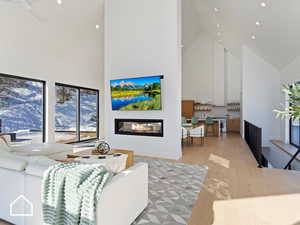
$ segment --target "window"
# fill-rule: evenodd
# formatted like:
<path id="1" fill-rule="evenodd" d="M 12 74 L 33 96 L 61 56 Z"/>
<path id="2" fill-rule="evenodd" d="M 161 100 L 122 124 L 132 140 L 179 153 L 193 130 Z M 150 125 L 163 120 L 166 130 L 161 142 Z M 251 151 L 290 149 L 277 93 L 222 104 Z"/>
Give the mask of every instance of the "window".
<path id="1" fill-rule="evenodd" d="M 8 75 L 4 74 L 0 74 L 0 133 L 9 135 L 13 141 L 21 142 L 36 143 L 45 141 L 45 91 L 45 82 L 43 81 Z"/>
<path id="2" fill-rule="evenodd" d="M 63 143 L 69 143 L 89 140 L 98 138 L 99 110 L 98 111 L 99 103 L 98 105 L 99 94 L 98 90 L 96 90 L 79 87 L 61 84 L 56 84 L 56 95 L 55 118 L 55 138 L 56 142 Z"/>
<path id="3" fill-rule="evenodd" d="M 98 117 L 97 113 L 98 101 L 98 92 L 93 90 L 80 89 L 80 140 L 84 140 L 93 138 L 97 138 L 97 131 Z"/>
<path id="4" fill-rule="evenodd" d="M 290 120 L 290 144 L 295 145 L 293 146 L 299 147 L 300 145 L 300 128 L 299 124 L 300 120 L 298 119 L 294 120 Z M 300 83 L 299 81 L 298 84 Z"/>
<path id="5" fill-rule="evenodd" d="M 300 132 L 299 119 L 297 119 L 293 121 L 291 119 L 290 122 L 290 144 L 295 145 L 293 146 L 299 147 L 300 141 L 299 143 L 300 139 Z"/>
<path id="6" fill-rule="evenodd" d="M 78 94 L 78 90 L 75 88 L 58 85 L 56 87 L 56 94 L 55 117 L 55 138 L 56 142 L 64 143 L 73 142 L 77 141 L 77 116 Z"/>

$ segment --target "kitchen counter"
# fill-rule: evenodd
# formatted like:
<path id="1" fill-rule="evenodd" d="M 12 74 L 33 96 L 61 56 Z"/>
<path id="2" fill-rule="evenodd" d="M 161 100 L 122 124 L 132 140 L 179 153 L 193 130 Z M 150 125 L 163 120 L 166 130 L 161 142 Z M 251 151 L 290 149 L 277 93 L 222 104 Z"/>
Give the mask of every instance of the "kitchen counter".
<path id="1" fill-rule="evenodd" d="M 218 130 L 218 136 L 221 136 L 221 134 L 226 132 L 226 123 L 227 117 L 211 117 L 213 121 L 217 122 L 218 123 L 217 127 L 218 126 L 217 132 Z M 205 119 L 199 119 L 199 121 L 204 122 L 207 120 Z"/>
<path id="2" fill-rule="evenodd" d="M 239 119 L 239 117 L 232 116 L 232 115 L 226 115 L 222 116 L 210 116 L 210 118 L 217 123 L 218 129 L 217 128 L 219 137 L 222 133 L 226 133 L 227 131 L 227 125 L 228 121 L 234 120 L 235 119 Z M 202 124 L 204 124 L 206 120 L 205 118 L 198 118 L 199 122 Z M 191 119 L 188 119 L 189 122 L 191 122 Z"/>
<path id="3" fill-rule="evenodd" d="M 218 133 L 214 135 L 219 136 L 221 135 L 221 120 L 219 119 L 213 119 L 213 120 L 215 124 L 213 125 L 217 127 L 215 128 L 217 132 Z M 185 126 L 183 127 L 189 127 L 191 128 L 196 127 L 201 125 L 205 125 L 205 119 L 201 119 L 197 120 L 199 121 L 197 125 L 193 125 Z M 191 121 L 189 120 L 188 120 L 189 122 Z M 187 123 L 190 124 L 192 123 Z"/>

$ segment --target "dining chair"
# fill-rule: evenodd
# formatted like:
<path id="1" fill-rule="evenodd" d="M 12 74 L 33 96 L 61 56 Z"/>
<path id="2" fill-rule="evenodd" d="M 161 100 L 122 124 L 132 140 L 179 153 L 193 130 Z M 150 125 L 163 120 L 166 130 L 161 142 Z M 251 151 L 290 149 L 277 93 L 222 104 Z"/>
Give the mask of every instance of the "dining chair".
<path id="1" fill-rule="evenodd" d="M 199 121 L 197 117 L 193 116 L 191 122 L 193 125 L 199 124 L 198 123 Z"/>
<path id="2" fill-rule="evenodd" d="M 181 117 L 181 122 L 182 124 L 186 124 L 187 122 L 187 118 L 185 117 Z"/>
<path id="3" fill-rule="evenodd" d="M 189 134 L 188 129 L 187 129 L 184 127 L 182 127 L 182 142 L 183 144 L 184 140 L 188 140 L 189 136 Z"/>
<path id="4" fill-rule="evenodd" d="M 205 123 L 205 127 L 206 125 L 205 130 L 205 136 L 208 136 L 208 132 L 209 128 L 211 129 L 211 133 L 213 137 L 214 136 L 216 135 L 214 122 L 212 118 L 211 117 L 207 117 Z"/>
<path id="5" fill-rule="evenodd" d="M 204 133 L 205 128 L 204 125 L 202 125 L 195 128 L 191 129 L 190 129 L 189 133 L 190 139 L 191 137 L 191 141 L 193 144 L 193 139 L 196 138 L 200 138 L 200 141 L 201 145 L 204 145 L 204 135 L 205 131 Z"/>

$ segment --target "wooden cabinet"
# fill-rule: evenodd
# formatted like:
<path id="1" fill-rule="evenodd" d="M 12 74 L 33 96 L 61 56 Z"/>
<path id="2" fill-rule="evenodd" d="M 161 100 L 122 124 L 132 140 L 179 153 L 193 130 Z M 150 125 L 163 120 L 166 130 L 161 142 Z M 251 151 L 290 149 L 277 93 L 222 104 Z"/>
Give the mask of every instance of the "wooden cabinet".
<path id="1" fill-rule="evenodd" d="M 239 134 L 240 130 L 240 118 L 232 118 L 234 119 L 227 120 L 227 132 L 238 132 Z"/>
<path id="2" fill-rule="evenodd" d="M 193 117 L 194 111 L 194 100 L 182 100 L 182 116 L 190 119 L 191 118 Z"/>

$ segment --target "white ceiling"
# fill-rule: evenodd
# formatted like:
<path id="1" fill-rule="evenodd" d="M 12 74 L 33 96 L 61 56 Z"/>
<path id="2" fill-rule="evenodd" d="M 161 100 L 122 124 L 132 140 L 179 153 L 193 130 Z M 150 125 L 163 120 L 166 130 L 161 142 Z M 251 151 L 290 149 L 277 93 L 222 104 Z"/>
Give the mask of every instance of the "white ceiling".
<path id="1" fill-rule="evenodd" d="M 0 0 L 0 8 L 1 20 L 4 26 L 6 24 L 11 25 L 12 22 L 21 25 L 20 30 L 24 26 L 29 26 L 33 25 L 52 30 L 56 30 L 60 32 L 68 32 L 73 33 L 73 31 L 89 32 L 95 29 L 96 24 L 99 24 L 102 29 L 104 24 L 103 21 L 104 0 L 63 0 L 61 5 L 57 4 L 57 0 Z M 10 29 L 17 29 L 17 27 L 13 27 Z M 29 2 L 29 5 L 25 2 Z"/>
<path id="2" fill-rule="evenodd" d="M 223 45 L 231 51 L 234 55 L 240 56 L 241 52 L 241 46 L 245 44 L 268 61 L 279 69 L 281 69 L 295 58 L 300 55 L 300 0 L 183 0 L 183 44 L 187 45 L 204 32 L 217 40 L 222 40 Z M 71 33 L 78 29 L 84 32 L 94 29 L 96 24 L 100 24 L 100 29 L 103 29 L 103 0 L 63 0 L 63 5 L 58 5 L 56 0 L 28 0 L 33 3 L 31 11 L 21 2 L 25 0 L 0 0 L 0 10 L 2 23 L 5 24 L 5 20 L 14 20 L 16 25 L 20 23 L 24 24 L 25 20 L 32 20 L 34 16 L 35 21 L 41 26 L 52 27 Z M 259 5 L 263 1 L 267 2 L 267 7 L 263 8 Z M 259 20 L 262 24 L 259 28 L 254 23 Z M 213 10 L 216 6 L 220 10 L 217 13 Z M 256 40 L 251 39 L 252 34 L 256 36 Z M 221 31 L 220 37 L 216 34 Z M 220 28 L 217 28 L 217 24 L 220 24 Z"/>
<path id="3" fill-rule="evenodd" d="M 254 50 L 257 54 L 261 55 L 264 59 L 279 69 L 281 69 L 298 56 L 300 55 L 300 1 L 298 0 L 183 0 L 183 41 L 185 46 L 204 31 L 217 40 L 221 40 L 225 47 L 232 51 L 235 55 L 240 55 L 240 50 L 242 45 L 246 45 Z M 264 1 L 268 6 L 264 8 L 259 5 Z M 261 27 L 256 26 L 256 21 L 261 21 Z M 219 8 L 219 12 L 215 12 L 214 7 Z M 252 35 L 256 36 L 255 40 L 250 39 Z M 222 32 L 220 36 L 217 35 L 218 32 Z M 220 24 L 220 28 L 217 28 L 217 24 Z"/>

